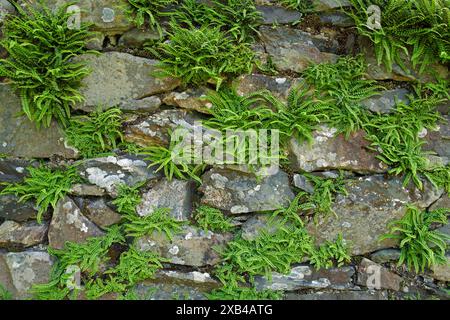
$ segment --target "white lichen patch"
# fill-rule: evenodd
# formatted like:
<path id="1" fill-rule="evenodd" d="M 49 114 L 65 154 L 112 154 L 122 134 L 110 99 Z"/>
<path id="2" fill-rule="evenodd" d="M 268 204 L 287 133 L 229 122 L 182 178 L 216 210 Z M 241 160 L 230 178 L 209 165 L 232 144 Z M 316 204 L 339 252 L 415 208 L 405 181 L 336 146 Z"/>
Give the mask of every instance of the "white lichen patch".
<path id="1" fill-rule="evenodd" d="M 245 206 L 239 205 L 235 205 L 237 206 L 234 206 L 230 209 L 231 213 L 236 214 L 242 213 L 246 213 L 251 212 L 248 210 L 250 209 Z"/>
<path id="2" fill-rule="evenodd" d="M 169 253 L 172 255 L 176 255 L 178 254 L 180 250 L 178 246 L 176 245 L 175 245 L 169 249 Z"/>

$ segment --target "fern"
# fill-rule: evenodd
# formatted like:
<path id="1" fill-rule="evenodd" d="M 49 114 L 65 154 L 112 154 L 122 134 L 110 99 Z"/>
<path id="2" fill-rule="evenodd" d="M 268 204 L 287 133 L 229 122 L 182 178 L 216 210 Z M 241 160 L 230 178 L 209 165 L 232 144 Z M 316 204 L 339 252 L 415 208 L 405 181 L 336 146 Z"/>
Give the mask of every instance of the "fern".
<path id="1" fill-rule="evenodd" d="M 187 28 L 183 28 L 172 21 L 171 25 L 171 32 L 169 36 L 169 41 L 160 45 L 159 49 L 162 60 L 159 65 L 160 71 L 154 74 L 161 76 L 168 76 L 179 78 L 186 84 L 202 85 L 212 80 L 216 85 L 216 89 L 219 89 L 226 78 L 245 73 L 249 73 L 252 68 L 254 54 L 247 43 L 236 44 L 230 37 L 220 31 L 220 27 L 203 26 L 198 29 L 194 27 Z"/>
<path id="2" fill-rule="evenodd" d="M 124 224 L 124 230 L 127 236 L 132 237 L 140 237 L 150 235 L 154 232 L 164 234 L 171 240 L 175 234 L 179 233 L 184 222 L 176 220 L 175 218 L 170 217 L 170 209 L 166 208 L 159 208 L 153 211 L 150 215 L 142 217 L 135 214 L 128 214 L 124 216 L 126 221 Z"/>
<path id="3" fill-rule="evenodd" d="M 119 185 L 118 190 L 118 194 L 116 198 L 111 203 L 117 207 L 117 211 L 121 213 L 132 214 L 136 212 L 136 207 L 143 201 L 139 193 L 139 189 L 146 183 L 144 182 L 131 187 L 125 184 Z"/>
<path id="4" fill-rule="evenodd" d="M 392 67 L 395 62 L 404 69 L 403 57 L 409 58 L 414 68 L 419 67 L 419 72 L 423 73 L 429 65 L 439 61 L 445 63 L 449 62 L 450 42 L 450 0 L 418 0 L 414 1 L 402 0 L 350 0 L 353 8 L 349 14 L 355 21 L 359 33 L 369 38 L 374 44 L 378 64 L 384 63 L 388 70 L 392 72 Z M 369 13 L 367 9 L 372 5 L 377 5 L 381 10 L 381 29 L 371 29 L 367 24 Z"/>
<path id="5" fill-rule="evenodd" d="M 4 288 L 2 284 L 0 284 L 0 301 L 3 300 L 12 300 L 12 294 L 5 288 Z"/>
<path id="6" fill-rule="evenodd" d="M 146 156 L 145 160 L 152 162 L 148 167 L 157 167 L 155 172 L 163 171 L 167 179 L 171 181 L 174 177 L 180 179 L 187 179 L 191 178 L 201 184 L 201 179 L 199 175 L 202 173 L 205 168 L 204 164 L 195 165 L 191 163 L 191 159 L 186 159 L 187 155 L 183 155 L 183 159 L 179 159 L 180 155 L 178 152 L 179 142 L 172 138 L 168 148 L 161 146 L 150 146 L 143 149 L 139 154 Z M 185 149 L 184 149 L 181 151 L 190 151 Z"/>
<path id="7" fill-rule="evenodd" d="M 129 20 L 133 22 L 137 27 L 142 27 L 147 25 L 153 30 L 157 30 L 161 38 L 163 35 L 163 30 L 160 24 L 159 19 L 163 17 L 170 16 L 170 12 L 164 9 L 171 5 L 177 4 L 179 0 L 127 0 L 127 5 L 124 11 Z"/>
<path id="8" fill-rule="evenodd" d="M 5 183 L 6 187 L 0 192 L 0 195 L 14 194 L 19 197 L 19 202 L 34 200 L 38 209 L 37 219 L 40 224 L 43 215 L 50 207 L 55 208 L 59 200 L 63 198 L 70 190 L 73 184 L 81 181 L 76 168 L 72 166 L 65 169 L 56 169 L 54 170 L 42 165 L 39 168 L 31 167 L 26 168 L 30 176 L 24 178 L 23 182 L 13 184 Z"/>
<path id="9" fill-rule="evenodd" d="M 433 153 L 422 151 L 422 146 L 424 142 L 419 136 L 420 131 L 424 128 L 429 129 L 433 129 L 441 116 L 435 109 L 437 104 L 440 100 L 433 97 L 427 97 L 426 99 L 410 97 L 411 99 L 409 106 L 403 103 L 397 104 L 395 113 L 389 115 L 379 116 L 375 116 L 366 124 L 365 128 L 369 135 L 367 138 L 372 143 L 370 148 L 381 153 L 376 157 L 391 167 L 389 173 L 397 175 L 405 175 L 404 183 L 405 187 L 412 180 L 418 188 L 422 189 L 423 185 L 421 177 L 426 173 L 426 177 L 432 177 L 432 170 L 440 170 L 437 168 L 429 168 L 428 161 L 426 156 Z"/>
<path id="10" fill-rule="evenodd" d="M 225 218 L 223 214 L 220 210 L 206 206 L 201 206 L 196 209 L 194 216 L 198 224 L 205 232 L 209 230 L 214 231 L 220 232 L 224 232 L 231 231 L 234 227 L 230 219 Z"/>
<path id="11" fill-rule="evenodd" d="M 193 28 L 208 26 L 219 29 L 238 42 L 252 42 L 254 34 L 258 34 L 257 28 L 261 22 L 261 16 L 260 12 L 256 10 L 255 4 L 253 0 L 213 0 L 208 3 L 204 3 L 200 1 L 192 0 L 185 0 L 173 14 L 174 20 L 180 25 L 184 25 Z"/>
<path id="12" fill-rule="evenodd" d="M 122 253 L 120 257 L 118 265 L 108 270 L 104 274 L 107 279 L 92 279 L 87 283 L 85 291 L 88 299 L 97 299 L 108 293 L 118 293 L 130 297 L 126 293 L 131 287 L 135 285 L 140 281 L 151 279 L 153 278 L 157 270 L 163 268 L 162 262 L 168 262 L 152 252 L 140 252 L 132 247 L 127 251 Z"/>
<path id="13" fill-rule="evenodd" d="M 319 215 L 325 216 L 332 214 L 336 216 L 336 214 L 332 208 L 336 195 L 339 194 L 348 195 L 347 191 L 345 187 L 344 178 L 342 172 L 341 172 L 339 177 L 335 179 L 329 178 L 324 178 L 311 174 L 302 174 L 314 185 L 314 192 L 311 194 L 304 194 L 304 202 L 299 206 L 302 211 L 312 211 L 314 214 L 314 218 L 316 222 Z"/>
<path id="14" fill-rule="evenodd" d="M 73 296 L 77 297 L 78 291 L 68 287 L 69 280 L 73 275 L 68 268 L 72 266 L 78 266 L 82 274 L 86 274 L 90 278 L 97 274 L 103 264 L 109 261 L 108 253 L 110 248 L 113 244 L 125 244 L 125 239 L 121 233 L 120 227 L 114 226 L 110 228 L 105 236 L 89 238 L 85 243 L 77 243 L 67 242 L 64 249 L 60 250 L 49 248 L 49 253 L 57 259 L 52 270 L 49 283 L 45 284 L 34 285 L 31 291 L 36 299 L 45 300 L 62 300 L 72 292 Z"/>
<path id="15" fill-rule="evenodd" d="M 437 223 L 442 224 L 447 224 L 447 215 L 450 209 L 440 209 L 429 212 L 424 212 L 413 206 L 409 206 L 405 215 L 401 220 L 395 221 L 390 224 L 391 228 L 390 233 L 381 237 L 381 240 L 388 239 L 396 239 L 400 241 L 401 256 L 397 264 L 402 265 L 404 262 L 410 269 L 414 268 L 415 272 L 423 271 L 427 268 L 438 264 L 442 264 L 448 262 L 445 255 L 447 246 L 446 241 L 450 240 L 449 236 L 431 229 L 432 225 Z"/>
<path id="16" fill-rule="evenodd" d="M 122 125 L 121 110 L 117 108 L 112 108 L 103 112 L 99 110 L 90 114 L 87 116 L 80 116 L 74 117 L 69 120 L 69 124 L 65 131 L 66 138 L 68 143 L 73 146 L 81 153 L 84 158 L 88 158 L 95 157 L 103 153 L 109 152 L 117 148 L 119 142 L 123 142 L 123 135 L 121 131 Z"/>
<path id="17" fill-rule="evenodd" d="M 335 64 L 329 63 L 324 63 L 310 66 L 302 73 L 309 84 L 313 85 L 319 97 L 323 93 L 326 106 L 326 112 L 328 119 L 324 121 L 337 128 L 339 133 L 342 132 L 348 138 L 351 133 L 363 128 L 365 124 L 369 122 L 369 113 L 361 107 L 360 102 L 376 94 L 382 87 L 378 85 L 373 81 L 364 79 L 366 66 L 361 56 L 353 57 L 340 57 Z"/>
<path id="18" fill-rule="evenodd" d="M 78 90 L 81 81 L 89 72 L 84 64 L 71 62 L 73 58 L 88 51 L 83 47 L 91 35 L 86 24 L 82 24 L 79 30 L 69 29 L 67 22 L 70 16 L 66 11 L 69 4 L 62 6 L 54 13 L 42 4 L 36 9 L 29 5 L 25 10 L 20 6 L 16 6 L 18 14 L 8 18 L 3 27 L 5 37 L 0 43 L 8 53 L 8 58 L 0 60 L 0 76 L 9 78 L 13 86 L 18 90 L 22 103 L 23 113 L 38 126 L 50 126 L 52 119 L 55 119 L 64 126 L 68 125 L 68 120 L 71 114 L 71 106 L 82 101 L 83 97 Z"/>

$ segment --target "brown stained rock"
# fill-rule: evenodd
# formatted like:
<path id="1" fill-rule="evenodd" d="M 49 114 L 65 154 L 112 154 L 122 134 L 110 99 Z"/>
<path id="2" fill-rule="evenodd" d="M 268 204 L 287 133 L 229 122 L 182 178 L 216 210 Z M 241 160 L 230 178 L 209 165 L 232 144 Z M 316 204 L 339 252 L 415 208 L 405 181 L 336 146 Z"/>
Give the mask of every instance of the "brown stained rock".
<path id="1" fill-rule="evenodd" d="M 84 215 L 98 226 L 104 228 L 118 223 L 122 220 L 122 215 L 121 215 L 109 207 L 106 202 L 104 198 L 89 199 L 83 198 L 77 198 L 76 201 Z"/>
<path id="2" fill-rule="evenodd" d="M 357 284 L 363 286 L 378 290 L 383 289 L 398 291 L 401 289 L 402 279 L 401 277 L 385 268 L 368 259 L 363 258 L 361 262 L 357 268 Z"/>
<path id="3" fill-rule="evenodd" d="M 19 202 L 19 197 L 12 195 L 0 195 L 0 219 L 10 220 L 18 222 L 22 222 L 33 219 L 36 219 L 38 212 L 38 210 L 33 201 Z"/>
<path id="4" fill-rule="evenodd" d="M 431 267 L 431 276 L 435 279 L 442 281 L 449 282 L 450 280 L 450 255 L 447 255 L 447 261 L 441 264 L 438 264 Z"/>
<path id="5" fill-rule="evenodd" d="M 209 109 L 213 106 L 206 98 L 206 94 L 209 92 L 207 88 L 202 87 L 195 89 L 188 89 L 182 92 L 172 92 L 166 95 L 163 100 L 164 104 L 171 106 L 179 107 L 183 109 L 190 110 L 194 110 L 203 113 L 208 114 L 210 113 Z"/>
<path id="6" fill-rule="evenodd" d="M 283 101 L 287 100 L 290 90 L 302 81 L 298 78 L 268 76 L 260 74 L 251 74 L 249 75 L 245 75 L 238 77 L 235 81 L 236 89 L 238 94 L 242 96 L 253 93 L 260 90 L 266 90 L 270 91 L 273 95 Z"/>
<path id="7" fill-rule="evenodd" d="M 45 241 L 48 229 L 48 223 L 45 222 L 41 224 L 33 221 L 21 224 L 13 221 L 6 221 L 0 225 L 0 248 L 5 248 L 11 251 L 20 250 L 40 244 Z"/>
<path id="8" fill-rule="evenodd" d="M 306 141 L 299 144 L 298 139 L 292 138 L 289 143 L 289 156 L 291 159 L 291 166 L 293 170 L 304 171 L 308 172 L 339 169 L 352 171 L 360 173 L 382 173 L 387 172 L 387 166 L 383 164 L 380 160 L 376 159 L 377 153 L 367 149 L 370 144 L 365 138 L 366 133 L 361 130 L 351 134 L 347 140 L 343 134 L 335 135 L 338 130 L 322 126 L 321 129 L 314 132 L 312 144 Z"/>
<path id="9" fill-rule="evenodd" d="M 92 222 L 85 217 L 81 212 L 79 208 L 72 199 L 66 196 L 58 202 L 53 215 L 48 234 L 49 242 L 49 247 L 57 249 L 63 249 L 66 242 L 70 242 L 81 243 L 85 242 L 88 238 L 101 236 L 105 234 Z"/>
<path id="10" fill-rule="evenodd" d="M 0 286 L 2 286 L 4 290 L 6 290 L 12 297 L 12 298 L 16 297 L 17 293 L 16 289 L 14 286 L 13 281 L 8 265 L 6 261 L 6 254 L 2 252 L 0 252 Z"/>

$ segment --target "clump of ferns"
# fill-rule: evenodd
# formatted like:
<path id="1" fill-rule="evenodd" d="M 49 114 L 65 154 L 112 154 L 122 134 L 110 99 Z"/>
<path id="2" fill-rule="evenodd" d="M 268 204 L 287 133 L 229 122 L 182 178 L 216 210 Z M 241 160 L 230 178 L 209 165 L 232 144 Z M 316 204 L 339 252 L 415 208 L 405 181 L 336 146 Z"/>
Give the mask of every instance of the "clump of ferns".
<path id="1" fill-rule="evenodd" d="M 207 100 L 211 102 L 212 106 L 210 110 L 212 117 L 204 122 L 206 126 L 225 132 L 228 130 L 246 130 L 251 129 L 256 130 L 261 129 L 274 130 L 278 130 L 280 135 L 280 141 L 285 144 L 293 135 L 300 140 L 312 140 L 312 132 L 321 121 L 327 118 L 325 111 L 328 105 L 320 100 L 313 97 L 310 88 L 304 83 L 299 84 L 290 91 L 286 104 L 275 97 L 267 90 L 259 91 L 242 96 L 238 95 L 235 88 L 225 88 L 218 92 L 211 91 L 207 96 Z"/>
<path id="2" fill-rule="evenodd" d="M 449 236 L 436 230 L 433 230 L 433 226 L 437 224 L 445 224 L 448 222 L 447 217 L 449 212 L 449 208 L 434 210 L 429 212 L 423 211 L 413 206 L 408 206 L 405 216 L 401 219 L 390 223 L 390 233 L 381 237 L 382 240 L 387 239 L 391 239 L 398 240 L 401 253 L 398 265 L 406 264 L 408 268 L 413 269 L 417 272 L 424 272 L 425 268 L 447 263 L 446 253 L 447 243 L 450 239 Z"/>
<path id="3" fill-rule="evenodd" d="M 413 68 L 419 67 L 419 73 L 424 72 L 429 65 L 436 62 L 448 63 L 450 59 L 450 0 L 418 0 L 414 1 L 404 0 L 350 0 L 352 7 L 350 15 L 354 20 L 359 33 L 369 38 L 373 43 L 378 64 L 383 63 L 390 72 L 394 62 L 407 71 L 404 62 L 405 55 L 412 62 Z M 373 27 L 368 23 L 373 20 L 374 12 L 368 8 L 375 5 L 379 7 L 381 13 L 379 26 Z"/>
<path id="4" fill-rule="evenodd" d="M 124 11 L 129 20 L 133 22 L 137 27 L 142 28 L 148 26 L 152 30 L 156 30 L 159 34 L 161 38 L 163 35 L 163 29 L 160 23 L 160 19 L 166 17 L 170 16 L 172 13 L 167 8 L 178 3 L 178 0 L 128 0 Z"/>
<path id="5" fill-rule="evenodd" d="M 194 0 L 185 0 L 173 14 L 174 19 L 181 25 L 191 27 L 198 27 L 207 25 L 218 28 L 237 42 L 252 42 L 255 35 L 258 34 L 258 27 L 262 20 L 261 14 L 256 8 L 254 0 L 211 0 L 208 4 Z"/>
<path id="6" fill-rule="evenodd" d="M 69 144 L 77 149 L 84 158 L 90 158 L 111 152 L 124 142 L 122 131 L 122 111 L 118 108 L 111 108 L 102 112 L 101 108 L 87 115 L 76 116 L 71 118 L 68 126 L 65 130 L 66 139 Z"/>
<path id="7" fill-rule="evenodd" d="M 360 102 L 378 93 L 383 87 L 379 85 L 374 81 L 365 79 L 366 71 L 367 67 L 361 55 L 354 57 L 349 56 L 340 58 L 336 63 L 325 63 L 309 66 L 302 74 L 308 83 L 314 87 L 316 95 L 324 95 L 326 101 L 328 106 L 326 113 L 328 117 L 327 123 L 332 126 L 337 128 L 339 133 L 342 132 L 348 138 L 351 133 L 364 128 L 365 124 L 369 122 L 369 112 L 362 107 Z"/>
<path id="8" fill-rule="evenodd" d="M 338 236 L 335 242 L 328 241 L 320 246 L 315 246 L 315 239 L 309 235 L 299 214 L 301 210 L 300 200 L 302 196 L 300 193 L 291 203 L 288 208 L 284 208 L 276 211 L 269 217 L 267 226 L 259 232 L 257 236 L 251 239 L 245 239 L 240 236 L 228 243 L 227 247 L 219 252 L 223 262 L 216 267 L 215 274 L 224 287 L 215 290 L 208 295 L 208 299 L 217 299 L 223 297 L 230 299 L 238 299 L 244 294 L 251 295 L 253 287 L 244 286 L 248 282 L 254 287 L 254 276 L 266 276 L 270 281 L 272 272 L 287 274 L 291 271 L 292 265 L 308 258 L 317 269 L 324 268 L 329 268 L 336 264 L 340 266 L 351 260 L 348 248 L 342 236 Z M 280 298 L 280 294 L 272 291 L 264 291 L 259 297 L 264 299 L 269 297 Z"/>
<path id="9" fill-rule="evenodd" d="M 17 5 L 17 15 L 7 17 L 3 27 L 4 39 L 0 40 L 0 44 L 7 52 L 9 57 L 0 60 L 0 76 L 8 78 L 21 97 L 23 113 L 38 126 L 50 126 L 52 120 L 56 119 L 61 125 L 66 126 L 71 114 L 71 106 L 82 101 L 83 97 L 78 90 L 81 80 L 89 73 L 89 69 L 82 63 L 76 63 L 71 60 L 81 54 L 89 52 L 85 47 L 85 43 L 92 35 L 88 30 L 88 25 L 82 23 L 79 29 L 71 29 L 67 22 L 72 15 L 66 11 L 69 4 L 62 6 L 55 12 L 40 3 L 38 9 L 28 5 L 26 9 Z"/>
<path id="10" fill-rule="evenodd" d="M 159 71 L 154 73 L 157 76 L 168 76 L 181 79 L 184 84 L 202 85 L 209 83 L 215 83 L 217 91 L 226 79 L 238 75 L 251 72 L 253 66 L 254 54 L 248 43 L 237 43 L 229 36 L 221 31 L 219 27 L 207 25 L 198 28 L 194 27 L 183 28 L 173 21 L 170 24 L 169 41 L 160 44 L 158 48 L 152 50 L 152 53 L 160 58 Z"/>
<path id="11" fill-rule="evenodd" d="M 442 180 L 442 175 L 449 169 L 441 166 L 432 167 L 428 156 L 434 154 L 431 152 L 424 152 L 422 146 L 426 143 L 419 135 L 425 129 L 431 130 L 435 128 L 438 121 L 442 119 L 441 115 L 436 111 L 436 104 L 442 100 L 431 97 L 425 99 L 410 96 L 411 100 L 409 104 L 401 102 L 397 104 L 395 112 L 391 114 L 382 116 L 378 115 L 371 118 L 370 122 L 366 124 L 365 129 L 368 134 L 367 139 L 372 142 L 371 149 L 380 152 L 377 158 L 390 166 L 389 174 L 405 175 L 404 185 L 406 185 L 412 180 L 419 189 L 423 189 L 422 177 L 425 176 L 437 187 L 446 187 L 447 183 Z"/>

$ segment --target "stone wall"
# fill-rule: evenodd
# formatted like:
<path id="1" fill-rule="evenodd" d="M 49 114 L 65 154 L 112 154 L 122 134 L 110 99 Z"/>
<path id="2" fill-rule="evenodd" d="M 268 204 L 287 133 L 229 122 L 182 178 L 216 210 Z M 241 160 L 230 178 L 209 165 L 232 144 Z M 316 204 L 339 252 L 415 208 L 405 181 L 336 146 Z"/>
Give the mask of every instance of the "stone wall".
<path id="1" fill-rule="evenodd" d="M 47 247 L 61 249 L 66 241 L 82 242 L 89 238 L 103 235 L 106 227 L 119 223 L 121 217 L 111 202 L 117 194 L 117 186 L 122 183 L 132 186 L 140 182 L 146 183 L 141 192 L 143 201 L 136 211 L 145 214 L 159 207 L 169 207 L 177 219 L 192 222 L 171 240 L 161 235 L 139 239 L 138 246 L 143 250 L 155 250 L 170 262 L 152 279 L 137 286 L 138 292 L 157 287 L 154 299 L 169 299 L 177 294 L 195 299 L 205 299 L 204 293 L 220 286 L 212 271 L 221 259 L 212 247 L 223 247 L 239 233 L 249 237 L 266 223 L 261 213 L 287 206 L 299 189 L 308 190 L 302 173 L 333 175 L 339 170 L 345 171 L 345 184 L 348 194 L 337 196 L 332 207 L 336 215 L 306 223 L 306 228 L 319 242 L 333 241 L 340 233 L 351 248 L 352 262 L 342 267 L 316 270 L 304 260 L 293 266 L 290 274 L 273 273 L 272 280 L 262 276 L 254 280 L 258 289 L 284 290 L 286 299 L 296 300 L 404 298 L 409 295 L 445 297 L 440 289 L 448 284 L 450 274 L 447 264 L 417 275 L 395 265 L 399 256 L 398 243 L 388 240 L 380 241 L 379 237 L 389 231 L 388 224 L 404 216 L 407 203 L 424 210 L 449 206 L 448 194 L 426 182 L 422 191 L 411 184 L 404 188 L 402 177 L 387 174 L 389 168 L 370 151 L 363 131 L 354 132 L 349 138 L 336 133 L 336 129 L 323 126 L 315 131 L 311 142 L 290 141 L 288 149 L 291 165 L 261 179 L 236 168 L 211 167 L 203 174 L 201 187 L 192 181 L 176 180 L 168 181 L 164 175 L 151 169 L 141 156 L 122 154 L 83 161 L 78 170 L 87 183 L 75 186 L 45 217 L 42 225 L 36 222 L 37 209 L 33 201 L 21 202 L 13 195 L 0 195 L 0 283 L 18 299 L 27 298 L 32 285 L 47 282 L 54 258 L 47 253 Z M 86 62 L 93 72 L 83 80 L 82 93 L 86 100 L 72 108 L 81 114 L 93 111 L 96 106 L 120 107 L 127 121 L 124 130 L 125 140 L 143 145 L 169 143 L 167 132 L 182 122 L 192 123 L 207 116 L 209 105 L 204 99 L 205 87 L 184 87 L 177 78 L 155 78 L 151 74 L 157 61 L 142 54 L 143 41 L 159 38 L 154 31 L 136 29 L 124 16 L 116 0 L 82 0 L 79 5 L 85 10 L 82 19 L 93 24 L 92 28 L 100 33 L 88 45 L 102 53 L 77 57 L 78 61 Z M 280 100 L 286 100 L 289 90 L 301 80 L 299 73 L 312 63 L 333 62 L 340 56 L 362 52 L 369 66 L 367 78 L 388 82 L 391 88 L 363 102 L 373 112 L 390 112 L 398 99 L 407 102 L 406 94 L 411 90 L 409 81 L 426 81 L 426 75 L 406 74 L 399 67 L 389 71 L 376 63 L 372 46 L 362 40 L 353 27 L 353 21 L 341 12 L 336 1 L 314 0 L 314 12 L 299 24 L 291 25 L 302 17 L 300 13 L 277 5 L 274 1 L 256 1 L 257 9 L 262 12 L 263 20 L 254 49 L 261 59 L 270 60 L 278 75 L 266 75 L 255 69 L 253 73 L 237 77 L 234 82 L 239 93 L 244 94 L 267 88 Z M 25 117 L 16 117 L 21 109 L 20 99 L 5 80 L 0 86 L 0 182 L 21 182 L 27 174 L 27 166 L 38 166 L 39 160 L 55 166 L 76 162 L 79 156 L 76 150 L 65 142 L 62 130 L 56 122 L 48 128 L 39 129 Z M 203 232 L 192 220 L 192 212 L 200 203 L 222 210 L 239 227 L 235 233 Z M 442 113 L 446 120 L 433 132 L 426 132 L 426 147 L 447 163 L 450 151 L 448 113 Z M 367 289 L 368 267 L 374 265 L 381 268 L 381 287 L 376 290 Z M 8 1 L 1 0 L 0 12 L 14 12 Z M 434 68 L 444 77 L 448 76 L 447 67 L 440 65 Z M 46 1 L 53 7 L 64 1 Z M 448 224 L 441 229 L 448 234 Z"/>

